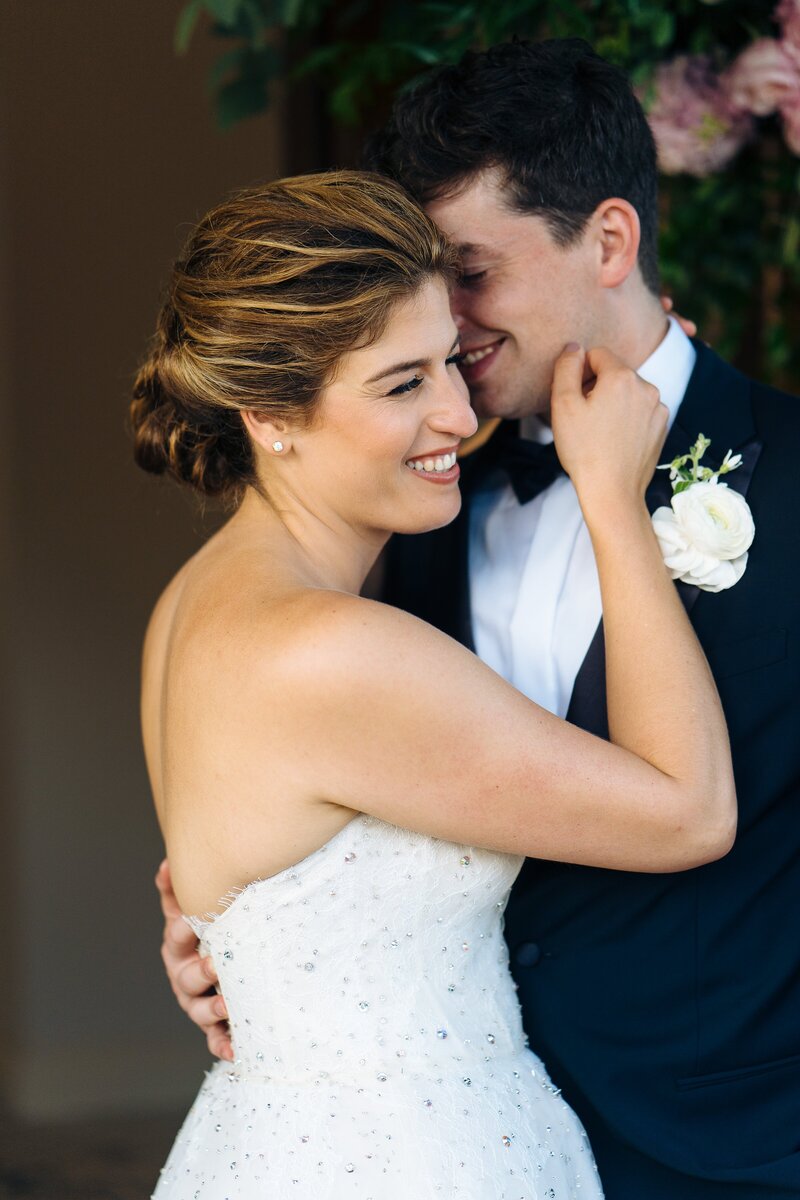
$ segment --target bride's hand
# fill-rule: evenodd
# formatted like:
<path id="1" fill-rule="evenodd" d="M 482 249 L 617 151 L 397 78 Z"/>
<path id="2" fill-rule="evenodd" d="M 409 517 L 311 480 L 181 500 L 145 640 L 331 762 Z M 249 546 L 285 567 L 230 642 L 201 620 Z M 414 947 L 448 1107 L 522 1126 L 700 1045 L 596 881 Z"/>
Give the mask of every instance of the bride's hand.
<path id="1" fill-rule="evenodd" d="M 555 364 L 551 408 L 552 426 L 559 458 L 574 484 L 585 512 L 589 507 L 594 515 L 601 506 L 618 506 L 619 502 L 640 502 L 656 467 L 666 434 L 668 410 L 660 403 L 658 389 L 642 379 L 609 350 L 600 347 L 588 351 L 566 348 Z"/>

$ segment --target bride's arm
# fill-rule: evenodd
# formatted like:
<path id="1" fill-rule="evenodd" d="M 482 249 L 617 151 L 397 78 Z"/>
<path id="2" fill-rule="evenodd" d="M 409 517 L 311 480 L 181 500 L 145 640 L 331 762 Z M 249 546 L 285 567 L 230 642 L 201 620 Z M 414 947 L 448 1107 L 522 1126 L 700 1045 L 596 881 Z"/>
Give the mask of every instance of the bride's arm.
<path id="1" fill-rule="evenodd" d="M 271 708 L 273 732 L 307 778 L 309 793 L 324 799 L 434 836 L 543 858 L 638 871 L 671 871 L 698 865 L 727 852 L 735 832 L 735 798 L 726 729 L 713 679 L 658 550 L 642 497 L 664 436 L 665 412 L 652 389 L 602 351 L 588 356 L 599 380 L 587 400 L 580 389 L 581 355 L 564 356 L 558 366 L 552 419 L 561 457 L 576 486 L 594 544 L 603 596 L 611 744 L 580 731 L 529 701 L 460 645 L 418 620 L 379 604 L 327 592 L 311 597 L 305 632 L 276 666 L 281 675 L 279 729 Z"/>
<path id="2" fill-rule="evenodd" d="M 609 718 L 614 747 L 582 734 L 528 702 L 464 650 L 427 627 L 390 609 L 343 598 L 323 598 L 327 609 L 318 627 L 310 623 L 311 651 L 292 665 L 306 708 L 288 739 L 305 730 L 304 745 L 282 744 L 280 758 L 304 764 L 310 742 L 315 746 L 314 769 L 349 804 L 446 836 L 581 861 L 658 870 L 691 865 L 725 852 L 733 837 L 735 810 L 728 748 L 719 703 L 702 654 L 664 570 L 640 499 L 656 458 L 643 453 L 632 464 L 626 456 L 647 440 L 650 416 L 657 427 L 650 440 L 657 455 L 663 418 L 645 387 L 628 376 L 608 381 L 619 391 L 632 386 L 635 408 L 630 426 L 618 395 L 616 412 L 584 406 L 579 385 L 582 357 L 568 357 L 560 364 L 553 414 L 560 454 L 578 486 L 594 541 L 603 591 Z M 165 920 L 164 963 L 182 1007 L 207 1035 L 210 1052 L 231 1058 L 230 1040 L 191 931 L 183 922 L 166 873 L 159 874 Z M 268 728 L 286 704 L 287 690 L 259 719 Z M 589 356 L 601 376 L 612 367 L 596 353 Z M 322 651 L 324 624 L 336 634 L 331 646 Z M 650 401 L 649 409 L 638 407 L 637 392 Z"/>

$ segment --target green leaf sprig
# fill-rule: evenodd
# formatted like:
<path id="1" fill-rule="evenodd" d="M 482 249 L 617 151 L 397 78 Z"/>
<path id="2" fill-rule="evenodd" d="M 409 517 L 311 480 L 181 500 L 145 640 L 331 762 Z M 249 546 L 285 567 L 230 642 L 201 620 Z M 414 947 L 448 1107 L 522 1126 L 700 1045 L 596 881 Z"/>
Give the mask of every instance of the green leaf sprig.
<path id="1" fill-rule="evenodd" d="M 673 495 L 677 495 L 696 483 L 718 481 L 720 477 L 739 467 L 742 461 L 741 453 L 734 455 L 731 449 L 727 451 L 721 465 L 715 470 L 708 466 L 701 466 L 700 461 L 711 444 L 711 440 L 700 433 L 688 453 L 674 458 L 670 463 L 660 464 L 657 469 L 662 470 L 669 470 L 672 485 Z"/>

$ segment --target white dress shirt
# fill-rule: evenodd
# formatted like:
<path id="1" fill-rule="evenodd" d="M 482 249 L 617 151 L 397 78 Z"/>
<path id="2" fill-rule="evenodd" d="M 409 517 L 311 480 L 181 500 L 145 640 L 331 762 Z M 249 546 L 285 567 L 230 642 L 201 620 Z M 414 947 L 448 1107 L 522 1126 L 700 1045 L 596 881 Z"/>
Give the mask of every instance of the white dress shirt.
<path id="1" fill-rule="evenodd" d="M 477 495 L 472 500 L 469 536 L 469 573 L 473 630 L 477 655 L 523 693 L 560 717 L 566 717 L 575 680 L 602 615 L 599 581 L 591 542 L 574 487 L 568 477 L 561 475 L 545 491 L 521 506 L 509 484 Z M 658 387 L 672 424 L 695 364 L 696 351 L 675 320 L 670 317 L 668 331 L 656 350 L 638 369 L 638 375 Z M 522 421 L 521 435 L 543 443 L 554 440 L 550 428 L 533 416 Z"/>

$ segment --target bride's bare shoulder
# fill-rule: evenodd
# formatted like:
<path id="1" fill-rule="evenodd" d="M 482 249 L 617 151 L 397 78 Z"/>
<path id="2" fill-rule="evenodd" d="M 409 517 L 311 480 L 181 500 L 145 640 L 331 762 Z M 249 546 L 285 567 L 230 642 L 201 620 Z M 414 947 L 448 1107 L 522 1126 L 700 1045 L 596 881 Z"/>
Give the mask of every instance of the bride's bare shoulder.
<path id="1" fill-rule="evenodd" d="M 442 653 L 447 659 L 449 654 L 464 655 L 463 649 L 439 631 L 410 614 L 379 601 L 332 590 L 309 589 L 287 601 L 282 614 L 272 614 L 269 630 L 271 645 L 265 637 L 261 644 L 272 671 L 280 671 L 287 682 L 297 683 L 305 678 L 324 687 L 333 680 L 348 680 L 356 688 L 360 678 L 388 678 L 396 671 L 404 673 L 414 664 L 421 666 L 430 659 L 437 660 Z"/>
<path id="2" fill-rule="evenodd" d="M 156 601 L 147 624 L 144 639 L 143 654 L 145 665 L 158 655 L 168 641 L 180 600 L 186 584 L 186 580 L 190 565 L 191 559 L 176 574 L 165 587 Z"/>
<path id="3" fill-rule="evenodd" d="M 347 668 L 347 677 L 356 680 L 362 671 L 386 670 L 386 656 L 407 658 L 442 635 L 410 615 L 378 601 L 337 590 L 280 583 L 268 575 L 248 571 L 240 573 L 227 562 L 220 570 L 212 560 L 190 561 L 167 586 L 154 607 L 145 639 L 145 672 L 153 674 L 168 663 L 170 671 L 196 685 L 212 670 L 218 688 L 228 680 L 240 691 L 269 682 L 270 692 Z"/>

